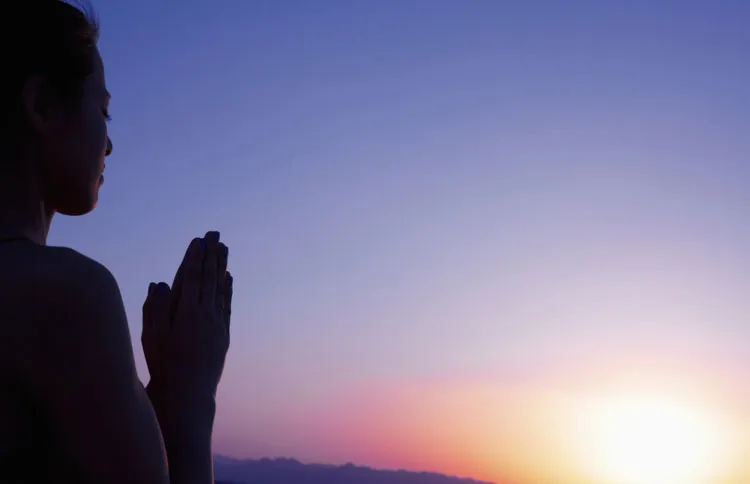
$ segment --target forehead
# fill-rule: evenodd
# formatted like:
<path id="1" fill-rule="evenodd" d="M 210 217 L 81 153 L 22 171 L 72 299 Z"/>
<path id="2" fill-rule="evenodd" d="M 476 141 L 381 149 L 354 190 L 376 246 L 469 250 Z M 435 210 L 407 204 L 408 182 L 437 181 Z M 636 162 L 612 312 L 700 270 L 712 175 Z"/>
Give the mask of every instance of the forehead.
<path id="1" fill-rule="evenodd" d="M 92 71 L 87 80 L 90 88 L 102 91 L 105 95 L 109 96 L 106 86 L 106 83 L 103 60 L 98 49 L 95 48 L 93 56 Z"/>

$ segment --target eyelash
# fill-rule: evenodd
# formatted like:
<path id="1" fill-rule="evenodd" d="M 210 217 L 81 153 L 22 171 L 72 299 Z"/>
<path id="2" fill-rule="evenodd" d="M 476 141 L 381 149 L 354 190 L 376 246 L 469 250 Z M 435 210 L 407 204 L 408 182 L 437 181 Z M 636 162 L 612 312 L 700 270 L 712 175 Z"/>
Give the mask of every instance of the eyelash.
<path id="1" fill-rule="evenodd" d="M 108 110 L 105 109 L 103 112 L 105 118 L 108 122 L 112 120 L 112 118 L 109 113 Z"/>

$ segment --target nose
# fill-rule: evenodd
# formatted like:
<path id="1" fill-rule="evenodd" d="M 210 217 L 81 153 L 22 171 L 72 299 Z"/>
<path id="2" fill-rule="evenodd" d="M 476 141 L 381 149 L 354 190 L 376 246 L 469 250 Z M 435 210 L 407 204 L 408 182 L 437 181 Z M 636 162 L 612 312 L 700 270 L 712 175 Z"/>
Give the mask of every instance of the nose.
<path id="1" fill-rule="evenodd" d="M 108 136 L 107 139 L 107 147 L 105 152 L 105 156 L 110 156 L 113 150 L 113 145 L 111 140 Z"/>

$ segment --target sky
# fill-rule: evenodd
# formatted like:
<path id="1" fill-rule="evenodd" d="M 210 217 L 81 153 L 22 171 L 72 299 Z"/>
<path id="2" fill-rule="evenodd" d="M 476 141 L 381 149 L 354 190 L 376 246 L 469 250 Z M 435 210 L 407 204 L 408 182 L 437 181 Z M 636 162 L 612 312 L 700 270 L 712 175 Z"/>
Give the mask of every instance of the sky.
<path id="1" fill-rule="evenodd" d="M 430 470 L 526 484 L 606 484 L 571 456 L 570 405 L 587 395 L 650 388 L 702 404 L 731 428 L 750 430 L 750 219 L 750 58 L 749 3 L 740 1 L 428 0 L 188 0 L 177 2 L 94 0 L 102 25 L 101 49 L 112 99 L 110 133 L 114 143 L 98 208 L 86 217 L 54 219 L 49 244 L 70 246 L 104 263 L 115 274 L 124 297 L 140 376 L 148 378 L 140 344 L 141 307 L 149 281 L 171 281 L 190 239 L 216 228 L 230 247 L 230 266 L 235 278 L 232 343 L 219 393 L 214 451 L 236 457 L 288 456 L 310 461 Z M 748 482 L 750 468 L 727 464 L 719 483 Z M 750 456 L 742 441 L 734 451 Z"/>

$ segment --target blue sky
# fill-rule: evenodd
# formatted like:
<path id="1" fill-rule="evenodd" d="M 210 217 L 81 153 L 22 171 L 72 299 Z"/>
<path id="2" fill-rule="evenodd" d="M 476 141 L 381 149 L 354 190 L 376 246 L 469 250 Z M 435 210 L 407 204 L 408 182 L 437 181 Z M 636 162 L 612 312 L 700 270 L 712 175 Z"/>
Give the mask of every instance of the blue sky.
<path id="1" fill-rule="evenodd" d="M 332 461 L 354 458 L 344 450 L 306 443 L 290 423 L 303 413 L 339 405 L 364 388 L 401 388 L 419 380 L 491 381 L 498 386 L 573 378 L 582 366 L 595 373 L 625 362 L 658 360 L 672 371 L 696 362 L 748 390 L 740 369 L 750 363 L 747 291 L 750 287 L 750 224 L 747 219 L 750 110 L 749 6 L 746 2 L 443 1 L 185 1 L 169 9 L 144 0 L 95 2 L 102 24 L 101 48 L 112 98 L 111 134 L 114 146 L 97 210 L 84 218 L 56 218 L 49 243 L 71 246 L 109 266 L 120 282 L 134 338 L 139 370 L 146 375 L 139 342 L 140 308 L 149 280 L 171 280 L 189 239 L 216 227 L 230 246 L 236 285 L 232 348 L 220 394 L 217 448 L 238 455 L 283 454 Z"/>

